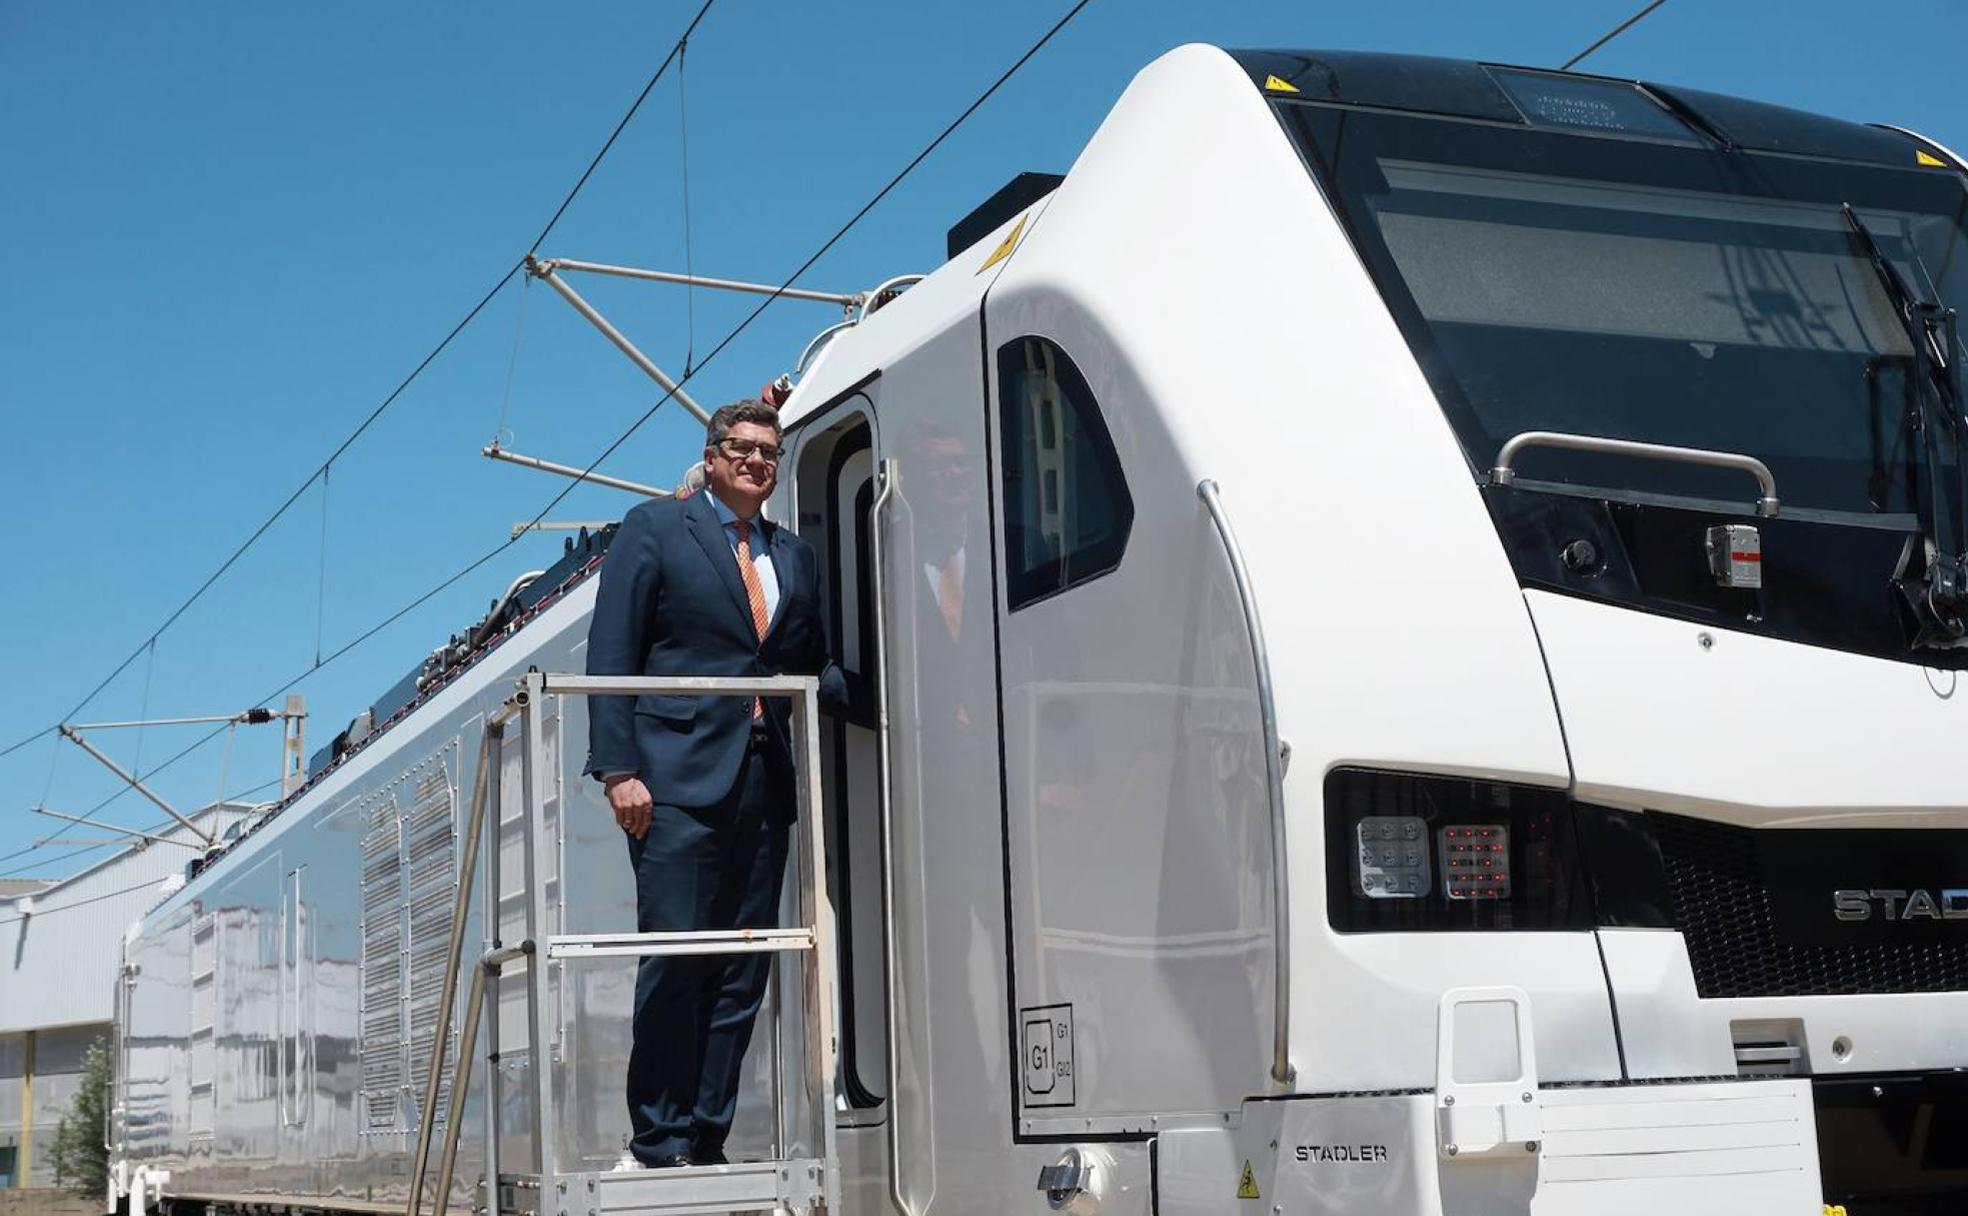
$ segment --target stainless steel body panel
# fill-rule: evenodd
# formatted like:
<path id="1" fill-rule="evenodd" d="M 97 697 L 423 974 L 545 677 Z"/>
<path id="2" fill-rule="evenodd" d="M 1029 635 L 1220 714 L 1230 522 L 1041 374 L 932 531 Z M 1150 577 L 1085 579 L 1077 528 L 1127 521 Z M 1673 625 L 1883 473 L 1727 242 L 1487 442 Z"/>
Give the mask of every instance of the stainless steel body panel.
<path id="1" fill-rule="evenodd" d="M 445 961 L 471 778 L 487 715 L 508 697 L 527 668 L 580 672 L 595 582 L 590 578 L 363 751 L 350 758 L 132 929 L 125 946 L 127 997 L 113 1138 L 122 1167 L 170 1172 L 165 1195 L 373 1210 L 405 1206 Z M 634 884 L 623 839 L 593 781 L 582 776 L 587 724 L 583 697 L 548 697 L 541 713 L 543 811 L 550 845 L 537 860 L 549 934 L 620 932 L 634 929 Z M 557 1160 L 567 1172 L 604 1170 L 616 1163 L 629 1135 L 624 1095 L 635 958 L 554 961 L 564 1036 L 553 1044 Z M 472 1063 L 451 1206 L 469 1212 L 484 1172 L 485 1054 L 497 1043 L 502 1172 L 533 1168 L 533 1063 L 528 1057 L 526 963 L 508 965 Z M 482 849 L 465 944 L 466 958 L 523 937 L 527 891 L 521 816 L 522 749 L 509 740 L 496 759 L 497 850 Z M 783 960 L 747 1067 L 730 1148 L 738 1155 L 766 1156 L 775 1136 L 774 1035 L 791 1051 L 800 1035 L 796 975 Z M 450 1076 L 467 993 L 459 985 L 446 1050 Z M 448 1082 L 439 1090 L 437 1136 L 450 1098 Z M 498 885 L 496 932 L 485 893 Z M 781 990 L 795 997 L 784 1017 L 777 1009 Z"/>

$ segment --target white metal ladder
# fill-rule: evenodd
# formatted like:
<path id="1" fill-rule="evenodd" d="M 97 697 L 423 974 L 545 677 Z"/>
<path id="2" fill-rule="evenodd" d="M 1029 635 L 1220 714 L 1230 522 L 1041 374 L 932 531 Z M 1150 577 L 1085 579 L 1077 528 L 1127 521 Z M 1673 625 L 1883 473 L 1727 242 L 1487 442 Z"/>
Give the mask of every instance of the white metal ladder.
<path id="1" fill-rule="evenodd" d="M 607 677 L 531 672 L 522 677 L 518 691 L 487 721 L 478 761 L 453 921 L 452 949 L 435 1025 L 406 1216 L 420 1216 L 443 1064 L 481 838 L 486 845 L 492 945 L 473 966 L 431 1208 L 433 1216 L 446 1216 L 480 1022 L 489 1003 L 494 1026 L 487 1047 L 484 1141 L 485 1176 L 483 1216 L 679 1216 L 768 1209 L 812 1213 L 839 1211 L 839 1169 L 833 1116 L 836 1051 L 834 1029 L 835 941 L 831 909 L 824 895 L 824 833 L 821 821 L 817 681 L 814 677 Z M 640 694 L 791 697 L 800 835 L 795 854 L 798 925 L 788 928 L 723 931 L 546 935 L 548 903 L 541 858 L 554 855 L 555 839 L 544 810 L 557 771 L 547 760 L 543 725 L 548 696 Z M 802 955 L 805 1036 L 798 1077 L 792 1077 L 775 1034 L 775 1136 L 772 1160 L 654 1170 L 562 1172 L 558 1158 L 553 1062 L 548 1044 L 561 1040 L 561 1005 L 554 990 L 568 963 L 585 959 L 792 951 Z M 503 1172 L 500 1163 L 497 984 L 505 965 L 526 957 L 535 1163 L 532 1172 Z M 508 727 L 516 716 L 520 722 L 523 771 L 522 825 L 526 896 L 524 940 L 510 947 L 497 941 L 499 816 L 487 817 Z M 795 1080 L 801 1087 L 809 1156 L 789 1157 L 784 1087 Z"/>

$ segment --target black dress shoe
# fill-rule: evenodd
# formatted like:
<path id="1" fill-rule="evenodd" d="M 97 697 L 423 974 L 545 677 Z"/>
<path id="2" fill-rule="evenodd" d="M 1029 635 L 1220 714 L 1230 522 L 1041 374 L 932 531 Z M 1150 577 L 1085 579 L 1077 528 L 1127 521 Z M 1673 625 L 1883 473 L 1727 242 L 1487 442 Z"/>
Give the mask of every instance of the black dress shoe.
<path id="1" fill-rule="evenodd" d="M 725 1165 L 729 1163 L 722 1147 L 699 1147 L 692 1155 L 693 1164 L 704 1165 Z"/>
<path id="2" fill-rule="evenodd" d="M 650 1168 L 662 1169 L 690 1167 L 699 1163 L 689 1152 L 679 1152 L 659 1158 L 650 1164 Z"/>

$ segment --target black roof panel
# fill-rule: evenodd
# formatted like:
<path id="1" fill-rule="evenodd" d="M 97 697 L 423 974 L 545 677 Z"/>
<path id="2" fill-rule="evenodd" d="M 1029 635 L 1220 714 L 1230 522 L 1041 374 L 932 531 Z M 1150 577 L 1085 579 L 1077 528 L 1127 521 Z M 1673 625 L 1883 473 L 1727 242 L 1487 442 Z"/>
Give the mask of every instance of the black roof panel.
<path id="1" fill-rule="evenodd" d="M 1332 104 L 1357 105 L 1523 124 L 1528 120 L 1487 69 L 1510 66 L 1434 57 L 1355 51 L 1241 49 L 1227 51 L 1266 95 Z M 1594 76 L 1579 78 L 1637 85 L 1681 109 L 1738 148 L 1911 168 L 1918 143 L 1896 132 L 1775 105 L 1700 90 Z"/>
<path id="2" fill-rule="evenodd" d="M 1373 52 L 1334 51 L 1229 50 L 1229 54 L 1243 67 L 1261 91 L 1272 76 L 1290 86 L 1304 100 L 1409 110 L 1515 123 L 1524 121 L 1514 105 L 1479 62 Z"/>
<path id="3" fill-rule="evenodd" d="M 1023 171 L 951 228 L 947 234 L 947 258 L 953 259 L 966 249 L 984 238 L 1019 212 L 1049 194 L 1064 181 L 1063 175 Z"/>
<path id="4" fill-rule="evenodd" d="M 1650 83 L 1647 89 L 1670 98 L 1702 117 L 1712 128 L 1741 148 L 1907 167 L 1915 164 L 1915 145 L 1906 137 L 1891 131 L 1770 104 L 1705 91 Z"/>

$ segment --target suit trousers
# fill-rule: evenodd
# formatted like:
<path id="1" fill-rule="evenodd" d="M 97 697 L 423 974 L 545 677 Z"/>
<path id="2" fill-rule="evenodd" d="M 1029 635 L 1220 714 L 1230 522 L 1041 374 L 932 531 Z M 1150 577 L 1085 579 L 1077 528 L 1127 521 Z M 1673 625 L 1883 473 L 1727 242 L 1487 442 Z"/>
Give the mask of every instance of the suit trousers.
<path id="1" fill-rule="evenodd" d="M 653 956 L 639 959 L 627 1091 L 634 1156 L 647 1165 L 682 1152 L 708 1158 L 720 1154 L 732 1124 L 741 1069 L 776 954 Z M 656 804 L 644 838 L 626 837 L 636 878 L 638 931 L 645 932 L 777 927 L 793 790 L 782 766 L 757 739 L 750 743 L 733 789 L 719 803 L 702 809 Z"/>

